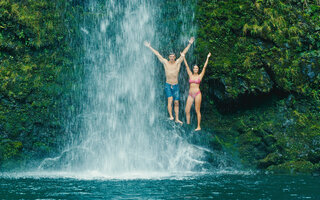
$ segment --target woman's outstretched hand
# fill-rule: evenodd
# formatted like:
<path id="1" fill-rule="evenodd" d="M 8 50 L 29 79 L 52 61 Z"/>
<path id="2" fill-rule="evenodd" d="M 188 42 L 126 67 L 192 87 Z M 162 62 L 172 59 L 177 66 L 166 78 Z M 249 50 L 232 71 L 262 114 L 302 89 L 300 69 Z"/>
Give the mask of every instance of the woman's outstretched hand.
<path id="1" fill-rule="evenodd" d="M 209 55 L 208 53 L 207 58 L 210 58 L 211 54 L 209 51 Z"/>
<path id="2" fill-rule="evenodd" d="M 150 45 L 151 47 L 150 42 L 144 41 L 144 45 L 147 47 L 150 47 Z"/>

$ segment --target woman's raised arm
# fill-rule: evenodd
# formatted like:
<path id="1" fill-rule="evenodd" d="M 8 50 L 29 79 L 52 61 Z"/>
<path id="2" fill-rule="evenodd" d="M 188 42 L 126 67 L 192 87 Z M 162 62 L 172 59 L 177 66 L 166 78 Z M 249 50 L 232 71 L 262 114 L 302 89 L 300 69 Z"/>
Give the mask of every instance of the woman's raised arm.
<path id="1" fill-rule="evenodd" d="M 202 79 L 205 73 L 207 65 L 208 65 L 208 62 L 211 55 L 210 51 L 209 54 L 208 53 L 207 58 L 201 73 L 200 74 L 200 79 Z"/>
<path id="2" fill-rule="evenodd" d="M 182 56 L 186 67 L 186 70 L 190 78 L 192 74 L 192 73 L 189 67 L 185 57 L 185 54 L 180 52 L 181 58 Z"/>

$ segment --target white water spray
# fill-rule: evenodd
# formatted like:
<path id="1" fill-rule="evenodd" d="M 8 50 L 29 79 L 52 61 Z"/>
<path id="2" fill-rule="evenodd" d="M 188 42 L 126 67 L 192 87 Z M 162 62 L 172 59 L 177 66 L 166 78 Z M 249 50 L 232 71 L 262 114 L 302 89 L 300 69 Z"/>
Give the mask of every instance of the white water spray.
<path id="1" fill-rule="evenodd" d="M 82 108 L 80 131 L 73 136 L 75 138 L 69 146 L 59 157 L 47 159 L 42 162 L 40 168 L 45 169 L 53 168 L 65 171 L 97 171 L 104 174 L 113 175 L 141 172 L 145 173 L 162 172 L 167 172 L 171 173 L 198 170 L 202 168 L 204 156 L 202 150 L 190 144 L 179 135 L 180 128 L 175 124 L 165 120 L 166 112 L 166 99 L 162 98 L 164 90 L 158 78 L 165 74 L 157 74 L 155 68 L 160 67 L 152 53 L 143 46 L 143 40 L 157 41 L 156 23 L 157 9 L 154 4 L 147 0 L 132 0 L 128 1 L 108 0 L 104 6 L 93 0 L 88 5 L 88 16 L 81 27 L 85 52 L 83 60 L 85 71 Z"/>

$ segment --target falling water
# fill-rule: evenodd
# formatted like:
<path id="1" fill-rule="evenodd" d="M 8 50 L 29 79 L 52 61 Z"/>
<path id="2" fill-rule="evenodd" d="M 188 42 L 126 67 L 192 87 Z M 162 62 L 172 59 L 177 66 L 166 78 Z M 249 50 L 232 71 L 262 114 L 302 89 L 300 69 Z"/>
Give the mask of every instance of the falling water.
<path id="1" fill-rule="evenodd" d="M 143 44 L 143 40 L 150 40 L 155 47 L 160 47 L 158 28 L 159 9 L 157 1 L 141 0 L 132 0 L 128 1 L 110 0 L 103 2 L 93 0 L 86 4 L 84 20 L 80 28 L 82 33 L 85 55 L 82 59 L 85 72 L 83 79 L 84 87 L 82 91 L 82 113 L 78 117 L 79 128 L 77 133 L 73 133 L 71 143 L 59 157 L 45 160 L 40 167 L 46 169 L 53 165 L 58 160 L 60 169 L 67 170 L 90 171 L 97 171 L 108 175 L 135 172 L 180 172 L 198 170 L 202 170 L 203 164 L 203 150 L 188 143 L 181 135 L 183 129 L 176 124 L 167 120 L 166 105 L 166 100 L 163 94 L 164 74 L 156 58 Z M 187 42 L 186 35 L 179 36 Z M 184 44 L 179 48 L 184 49 Z"/>

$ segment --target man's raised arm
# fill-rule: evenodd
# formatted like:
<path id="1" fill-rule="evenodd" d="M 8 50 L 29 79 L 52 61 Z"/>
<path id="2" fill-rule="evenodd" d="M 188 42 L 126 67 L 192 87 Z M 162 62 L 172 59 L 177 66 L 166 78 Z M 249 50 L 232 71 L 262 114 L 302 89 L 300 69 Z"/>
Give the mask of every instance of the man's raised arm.
<path id="1" fill-rule="evenodd" d="M 144 45 L 150 49 L 158 58 L 161 63 L 165 63 L 166 59 L 163 58 L 159 52 L 151 47 L 150 42 L 145 41 L 144 44 Z"/>
<path id="2" fill-rule="evenodd" d="M 185 54 L 187 53 L 190 47 L 194 41 L 194 37 L 191 37 L 189 41 L 189 43 L 185 49 L 184 49 L 182 53 Z"/>
<path id="3" fill-rule="evenodd" d="M 189 43 L 185 49 L 183 50 L 182 54 L 185 55 L 188 51 L 190 47 L 194 41 L 194 37 L 191 37 L 189 41 Z M 181 63 L 183 61 L 183 57 L 180 56 L 177 61 Z"/>

